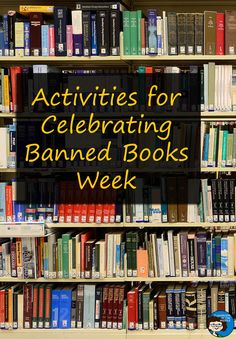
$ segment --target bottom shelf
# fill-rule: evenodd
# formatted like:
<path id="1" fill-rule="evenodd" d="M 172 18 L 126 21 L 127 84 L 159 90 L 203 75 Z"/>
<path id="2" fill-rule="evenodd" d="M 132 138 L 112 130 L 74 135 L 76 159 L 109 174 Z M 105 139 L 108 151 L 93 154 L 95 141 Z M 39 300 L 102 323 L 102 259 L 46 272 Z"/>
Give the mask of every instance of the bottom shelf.
<path id="1" fill-rule="evenodd" d="M 214 337 L 206 330 L 196 330 L 192 331 L 184 330 L 166 330 L 144 331 L 130 331 L 126 332 L 125 330 L 94 329 L 89 330 L 85 329 L 70 329 L 66 330 L 60 329 L 55 330 L 39 329 L 21 329 L 17 330 L 4 330 L 0 331 L 0 338 L 25 339 L 32 339 L 32 337 L 35 339 L 44 339 L 48 339 L 56 337 L 58 339 L 111 339 L 111 337 L 114 339 L 141 339 L 142 337 L 151 339 L 156 336 L 160 339 L 167 339 L 168 337 L 180 339 L 183 337 L 185 339 L 189 338 L 200 339 L 211 339 Z M 228 338 L 232 338 L 236 339 L 236 331 L 235 329 Z"/>

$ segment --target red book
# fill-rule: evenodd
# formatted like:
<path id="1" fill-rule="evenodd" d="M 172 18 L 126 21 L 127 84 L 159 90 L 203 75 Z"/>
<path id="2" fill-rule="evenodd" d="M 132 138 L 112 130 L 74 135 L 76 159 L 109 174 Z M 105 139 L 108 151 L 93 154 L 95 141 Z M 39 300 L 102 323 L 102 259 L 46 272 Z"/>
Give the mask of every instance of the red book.
<path id="1" fill-rule="evenodd" d="M 118 318 L 119 302 L 120 286 L 118 285 L 114 287 L 113 305 L 112 322 L 112 327 L 113 329 L 117 329 L 118 327 Z"/>
<path id="2" fill-rule="evenodd" d="M 107 318 L 108 302 L 108 291 L 109 287 L 110 286 L 106 285 L 103 287 L 103 291 L 102 306 L 102 311 L 101 318 L 102 328 L 107 328 Z"/>
<path id="3" fill-rule="evenodd" d="M 6 208 L 6 218 L 7 222 L 11 222 L 13 221 L 13 217 L 12 200 L 12 187 L 11 185 L 7 185 L 6 188 L 5 194 Z"/>
<path id="4" fill-rule="evenodd" d="M 96 223 L 100 223 L 102 222 L 103 208 L 103 191 L 102 189 L 98 189 L 97 192 L 96 203 L 95 220 Z"/>
<path id="5" fill-rule="evenodd" d="M 25 284 L 23 287 L 23 293 L 24 297 L 23 298 L 24 302 L 23 319 L 23 327 L 27 329 L 32 328 L 32 308 L 33 308 L 32 304 L 32 300 L 33 294 L 32 296 L 33 285 L 31 284 Z"/>
<path id="6" fill-rule="evenodd" d="M 92 223 L 96 222 L 95 221 L 95 215 L 96 207 L 95 205 L 96 191 L 94 190 L 93 189 L 89 195 L 89 198 L 87 210 L 87 222 Z"/>
<path id="7" fill-rule="evenodd" d="M 66 192 L 66 182 L 60 182 L 59 187 L 59 196 L 60 198 L 59 203 L 60 201 L 58 208 L 58 216 L 60 224 L 65 222 L 65 210 Z"/>
<path id="8" fill-rule="evenodd" d="M 132 290 L 127 293 L 128 311 L 128 329 L 131 330 L 135 330 L 136 328 L 136 292 L 134 287 Z"/>
<path id="9" fill-rule="evenodd" d="M 17 268 L 16 251 L 16 244 L 15 242 L 11 242 L 10 248 L 11 254 L 11 276 L 13 277 L 17 277 Z"/>
<path id="10" fill-rule="evenodd" d="M 122 329 L 123 319 L 123 307 L 125 296 L 125 290 L 126 286 L 121 284 L 119 293 L 118 308 L 117 321 L 118 329 Z"/>
<path id="11" fill-rule="evenodd" d="M 81 222 L 84 223 L 88 222 L 87 219 L 88 202 L 88 190 L 84 189 L 83 192 L 83 194 L 81 200 L 82 207 L 81 208 Z"/>
<path id="12" fill-rule="evenodd" d="M 223 13 L 217 13 L 216 16 L 216 54 L 219 55 L 224 55 L 225 53 L 225 14 Z"/>
<path id="13" fill-rule="evenodd" d="M 110 285 L 108 289 L 108 294 L 107 311 L 107 328 L 110 329 L 112 328 L 113 309 L 114 292 L 114 286 Z"/>
<path id="14" fill-rule="evenodd" d="M 22 83 L 22 78 L 23 68 L 19 66 L 12 66 L 11 68 L 10 66 L 11 85 L 11 94 L 12 98 L 13 112 L 17 113 L 18 112 L 22 112 L 23 110 L 23 102 Z"/>
<path id="15" fill-rule="evenodd" d="M 69 202 L 65 204 L 65 222 L 67 223 L 71 223 L 73 218 L 73 200 L 74 188 L 74 184 L 71 182 L 67 182 L 66 187 L 66 201 Z"/>
<path id="16" fill-rule="evenodd" d="M 5 289 L 1 289 L 3 290 L 0 290 L 0 329 L 4 329 L 5 325 Z"/>
<path id="17" fill-rule="evenodd" d="M 55 30 L 54 25 L 50 25 L 49 28 L 49 55 L 51 56 L 55 56 Z"/>
<path id="18" fill-rule="evenodd" d="M 90 233 L 88 232 L 81 234 L 81 278 L 85 279 L 85 245 L 86 241 L 88 241 L 90 237 Z"/>
<path id="19" fill-rule="evenodd" d="M 81 222 L 81 216 L 82 206 L 81 201 L 82 197 L 81 194 L 82 194 L 80 190 L 79 190 L 77 186 L 75 186 L 74 197 L 73 214 L 73 221 L 71 222 L 77 223 Z"/>
<path id="20" fill-rule="evenodd" d="M 110 192 L 109 190 L 105 190 L 104 195 L 104 202 L 102 212 L 102 223 L 108 223 L 109 221 L 110 206 L 109 201 L 110 196 Z"/>
<path id="21" fill-rule="evenodd" d="M 109 221 L 110 223 L 114 223 L 115 222 L 116 210 L 116 191 L 114 190 L 112 190 L 111 195 L 111 202 L 109 206 Z"/>

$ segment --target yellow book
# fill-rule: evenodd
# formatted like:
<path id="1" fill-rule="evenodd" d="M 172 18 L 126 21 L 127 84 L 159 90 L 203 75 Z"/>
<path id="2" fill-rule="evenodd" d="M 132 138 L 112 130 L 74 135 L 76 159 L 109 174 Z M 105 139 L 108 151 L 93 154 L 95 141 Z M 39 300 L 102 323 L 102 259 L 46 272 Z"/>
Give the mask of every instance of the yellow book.
<path id="1" fill-rule="evenodd" d="M 19 241 L 16 241 L 16 255 L 17 271 L 17 277 L 19 278 L 23 278 L 23 271 L 22 254 L 22 244 L 21 240 L 17 240 Z"/>
<path id="2" fill-rule="evenodd" d="M 3 112 L 6 113 L 10 113 L 10 104 L 9 87 L 9 76 L 4 74 L 3 89 L 4 87 L 3 91 L 4 89 L 3 95 L 4 101 Z"/>
<path id="3" fill-rule="evenodd" d="M 22 13 L 29 13 L 33 12 L 46 13 L 53 13 L 54 11 L 54 6 L 47 6 L 31 5 L 20 5 L 19 8 L 19 12 Z"/>
<path id="4" fill-rule="evenodd" d="M 15 55 L 19 57 L 24 56 L 24 22 L 15 22 Z"/>

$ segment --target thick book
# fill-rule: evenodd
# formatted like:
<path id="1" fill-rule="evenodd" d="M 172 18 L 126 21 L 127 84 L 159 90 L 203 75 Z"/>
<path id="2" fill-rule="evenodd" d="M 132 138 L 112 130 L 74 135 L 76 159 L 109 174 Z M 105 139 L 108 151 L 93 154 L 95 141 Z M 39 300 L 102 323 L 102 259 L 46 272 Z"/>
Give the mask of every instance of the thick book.
<path id="1" fill-rule="evenodd" d="M 91 54 L 91 12 L 89 11 L 83 11 L 82 14 L 82 23 L 83 41 L 83 55 L 86 56 L 90 56 Z"/>
<path id="2" fill-rule="evenodd" d="M 41 26 L 43 23 L 43 14 L 41 13 L 31 13 L 29 14 L 30 24 L 30 40 L 31 44 L 30 45 L 31 55 L 34 56 L 40 56 L 41 54 Z"/>
<path id="3" fill-rule="evenodd" d="M 71 23 L 70 20 L 70 11 L 67 7 L 63 6 L 55 6 L 54 9 L 54 13 L 55 41 L 55 55 L 58 56 L 65 56 L 67 55 L 66 42 L 66 25 L 68 25 Z"/>
<path id="4" fill-rule="evenodd" d="M 225 54 L 230 55 L 235 55 L 236 53 L 236 11 L 232 11 L 226 10 L 225 13 Z"/>
<path id="5" fill-rule="evenodd" d="M 106 56 L 110 54 L 110 44 L 109 40 L 110 36 L 109 32 L 110 28 L 109 15 L 109 11 L 105 10 L 99 10 L 101 11 L 97 11 L 97 30 L 98 50 L 98 54 L 101 56 Z"/>
<path id="6" fill-rule="evenodd" d="M 177 40 L 177 16 L 175 12 L 169 12 L 167 13 L 168 31 L 168 54 L 171 55 L 177 55 L 178 51 L 177 46 L 178 41 Z"/>
<path id="7" fill-rule="evenodd" d="M 177 13 L 177 30 L 178 48 L 178 54 L 186 54 L 187 36 L 186 25 L 187 15 L 184 13 Z"/>
<path id="8" fill-rule="evenodd" d="M 186 23 L 185 27 L 186 35 L 186 53 L 189 55 L 193 55 L 195 52 L 195 17 L 193 13 L 186 13 Z"/>
<path id="9" fill-rule="evenodd" d="M 205 11 L 204 14 L 204 54 L 209 55 L 215 55 L 216 53 L 216 12 L 212 11 Z"/>

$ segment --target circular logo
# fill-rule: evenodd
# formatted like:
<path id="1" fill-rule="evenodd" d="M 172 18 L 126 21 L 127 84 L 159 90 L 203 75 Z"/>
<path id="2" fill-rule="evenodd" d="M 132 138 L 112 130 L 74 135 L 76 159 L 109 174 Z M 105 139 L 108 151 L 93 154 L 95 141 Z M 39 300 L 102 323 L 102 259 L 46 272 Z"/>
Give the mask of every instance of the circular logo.
<path id="1" fill-rule="evenodd" d="M 234 321 L 232 317 L 228 312 L 222 311 L 217 311 L 213 313 L 208 317 L 208 329 L 211 334 L 217 337 L 225 337 L 231 334 L 234 328 Z"/>

